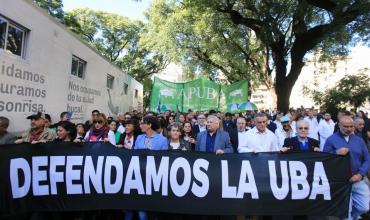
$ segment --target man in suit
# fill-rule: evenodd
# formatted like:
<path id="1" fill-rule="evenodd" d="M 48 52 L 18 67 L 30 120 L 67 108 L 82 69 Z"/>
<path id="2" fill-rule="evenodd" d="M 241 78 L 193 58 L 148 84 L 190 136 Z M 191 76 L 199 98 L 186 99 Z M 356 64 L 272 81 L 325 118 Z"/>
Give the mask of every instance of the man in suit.
<path id="1" fill-rule="evenodd" d="M 239 140 L 245 139 L 246 137 L 246 133 L 248 130 L 246 127 L 246 118 L 244 117 L 238 117 L 236 121 L 236 124 L 237 126 L 238 127 L 229 129 L 228 131 L 230 138 L 231 143 L 235 153 L 236 152 L 239 145 Z"/>
<path id="2" fill-rule="evenodd" d="M 319 152 L 320 150 L 320 146 L 318 141 L 312 138 L 308 137 L 309 129 L 309 123 L 305 120 L 301 120 L 297 121 L 296 126 L 297 135 L 296 137 L 288 138 L 285 139 L 284 144 L 281 150 L 283 152 L 288 152 L 286 151 L 293 152 L 305 151 L 314 152 Z"/>
<path id="3" fill-rule="evenodd" d="M 214 152 L 218 155 L 220 155 L 226 153 L 233 153 L 233 149 L 230 140 L 229 134 L 226 132 L 219 129 L 220 125 L 220 119 L 215 116 L 211 115 L 207 117 L 207 130 L 199 133 L 197 137 L 196 148 L 195 146 L 196 151 L 207 152 Z"/>
<path id="4" fill-rule="evenodd" d="M 194 138 L 195 137 L 199 134 L 197 133 L 199 133 L 206 130 L 206 118 L 205 114 L 202 114 L 202 113 L 197 116 L 197 124 L 193 126 L 192 130 Z"/>

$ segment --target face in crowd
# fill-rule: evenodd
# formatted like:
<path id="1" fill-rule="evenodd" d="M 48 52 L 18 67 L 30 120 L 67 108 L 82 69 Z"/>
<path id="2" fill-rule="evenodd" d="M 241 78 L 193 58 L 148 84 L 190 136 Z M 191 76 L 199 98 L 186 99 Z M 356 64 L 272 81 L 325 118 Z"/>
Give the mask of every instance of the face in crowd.
<path id="1" fill-rule="evenodd" d="M 98 130 L 102 128 L 103 126 L 104 128 L 105 123 L 104 119 L 102 118 L 104 117 L 98 116 L 97 120 L 95 120 L 93 121 L 94 125 L 94 128 Z"/>
<path id="2" fill-rule="evenodd" d="M 134 125 L 129 123 L 127 124 L 125 124 L 125 133 L 128 134 L 132 134 L 134 131 Z"/>
<path id="3" fill-rule="evenodd" d="M 306 121 L 302 120 L 301 120 L 297 122 L 296 126 L 297 134 L 300 138 L 304 139 L 307 138 L 309 129 L 309 125 Z"/>
<path id="4" fill-rule="evenodd" d="M 185 116 L 182 114 L 180 114 L 179 117 L 179 121 L 180 123 L 184 123 L 185 121 Z"/>
<path id="5" fill-rule="evenodd" d="M 117 127 L 117 125 L 116 121 L 111 121 L 109 125 L 110 130 L 112 131 L 116 131 Z"/>
<path id="6" fill-rule="evenodd" d="M 83 125 L 81 124 L 79 124 L 76 126 L 77 134 L 82 135 L 85 133 L 85 130 Z"/>
<path id="7" fill-rule="evenodd" d="M 206 123 L 206 118 L 204 114 L 200 114 L 199 116 L 198 114 L 197 121 L 199 125 L 204 126 Z"/>
<path id="8" fill-rule="evenodd" d="M 358 132 L 362 132 L 363 128 L 364 130 L 365 125 L 365 121 L 361 118 L 355 118 L 354 123 L 355 130 Z"/>
<path id="9" fill-rule="evenodd" d="M 31 129 L 34 130 L 38 130 L 45 127 L 45 119 L 41 118 L 32 118 L 31 121 Z"/>
<path id="10" fill-rule="evenodd" d="M 169 132 L 169 138 L 172 140 L 179 140 L 181 135 L 181 131 L 179 126 L 171 126 L 171 128 Z"/>
<path id="11" fill-rule="evenodd" d="M 185 133 L 190 133 L 192 129 L 191 123 L 187 122 L 184 124 L 184 128 L 183 128 Z"/>
<path id="12" fill-rule="evenodd" d="M 59 139 L 63 140 L 70 139 L 70 135 L 68 131 L 64 128 L 62 126 L 58 126 L 57 129 L 57 135 Z"/>
<path id="13" fill-rule="evenodd" d="M 246 119 L 243 117 L 238 117 L 237 119 L 237 123 L 236 123 L 238 131 L 240 132 L 244 132 L 246 129 Z"/>
<path id="14" fill-rule="evenodd" d="M 219 119 L 215 116 L 208 116 L 207 121 L 207 128 L 210 133 L 212 133 L 216 131 L 219 127 L 220 126 Z"/>
<path id="15" fill-rule="evenodd" d="M 308 116 L 311 118 L 315 117 L 314 116 L 314 111 L 313 110 L 309 110 L 308 112 Z"/>
<path id="16" fill-rule="evenodd" d="M 168 120 L 169 124 L 171 124 L 175 122 L 174 117 L 172 116 L 170 116 Z"/>
<path id="17" fill-rule="evenodd" d="M 331 119 L 331 115 L 329 113 L 325 113 L 324 115 L 324 119 L 327 121 L 329 121 Z"/>
<path id="18" fill-rule="evenodd" d="M 343 135 L 347 136 L 351 135 L 354 131 L 354 124 L 352 118 L 348 116 L 342 116 L 340 120 L 339 125 L 340 130 Z"/>
<path id="19" fill-rule="evenodd" d="M 92 115 L 92 120 L 94 121 L 98 120 L 99 115 L 100 116 L 99 112 L 93 112 Z"/>
<path id="20" fill-rule="evenodd" d="M 283 121 L 285 122 L 281 122 L 281 124 L 283 128 L 284 131 L 289 131 L 291 129 L 290 122 L 288 121 Z"/>
<path id="21" fill-rule="evenodd" d="M 267 125 L 267 120 L 268 122 L 267 116 L 259 116 L 255 118 L 255 125 L 258 131 L 261 132 L 265 132 Z"/>

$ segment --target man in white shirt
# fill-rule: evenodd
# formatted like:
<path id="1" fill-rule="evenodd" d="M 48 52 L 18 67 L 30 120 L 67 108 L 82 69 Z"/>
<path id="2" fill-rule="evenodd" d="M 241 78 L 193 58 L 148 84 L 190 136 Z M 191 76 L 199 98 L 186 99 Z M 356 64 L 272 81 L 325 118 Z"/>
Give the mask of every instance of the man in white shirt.
<path id="1" fill-rule="evenodd" d="M 245 140 L 243 143 L 239 143 L 238 150 L 239 153 L 252 152 L 266 152 L 279 151 L 277 138 L 274 133 L 267 129 L 267 122 L 268 120 L 266 115 L 262 113 L 259 113 L 255 115 L 255 127 L 247 132 L 246 135 Z"/>
<path id="2" fill-rule="evenodd" d="M 237 149 L 240 145 L 241 142 L 242 144 L 246 142 L 246 134 L 248 129 L 246 129 L 246 118 L 244 117 L 238 117 L 236 121 L 236 128 L 233 128 L 226 131 L 229 133 L 231 143 L 234 149 L 234 152 L 237 152 Z"/>
<path id="3" fill-rule="evenodd" d="M 329 113 L 325 113 L 324 116 L 324 120 L 320 120 L 320 122 L 318 126 L 318 131 L 320 135 L 320 150 L 323 151 L 323 148 L 328 137 L 332 135 L 334 131 L 335 123 L 332 121 L 331 116 Z"/>
<path id="4" fill-rule="evenodd" d="M 276 129 L 275 134 L 276 135 L 278 139 L 278 144 L 280 150 L 283 147 L 285 139 L 295 137 L 296 135 L 292 128 L 290 124 L 290 119 L 288 116 L 284 116 L 280 118 L 281 125 L 282 127 Z"/>
<path id="5" fill-rule="evenodd" d="M 308 116 L 303 119 L 309 123 L 309 132 L 308 137 L 312 138 L 316 140 L 319 140 L 318 133 L 318 122 L 316 117 L 314 117 L 314 112 L 311 108 L 308 113 Z"/>

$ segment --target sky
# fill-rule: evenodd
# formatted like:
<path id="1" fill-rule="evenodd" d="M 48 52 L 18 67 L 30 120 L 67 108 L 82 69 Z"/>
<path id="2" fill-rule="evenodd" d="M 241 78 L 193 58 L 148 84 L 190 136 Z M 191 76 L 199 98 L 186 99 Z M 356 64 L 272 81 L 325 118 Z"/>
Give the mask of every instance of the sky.
<path id="1" fill-rule="evenodd" d="M 75 8 L 87 7 L 94 10 L 100 10 L 125 16 L 131 19 L 139 19 L 144 21 L 145 17 L 143 13 L 148 9 L 152 1 L 153 0 L 141 0 L 137 1 L 133 0 L 63 0 L 64 10 L 69 11 Z"/>

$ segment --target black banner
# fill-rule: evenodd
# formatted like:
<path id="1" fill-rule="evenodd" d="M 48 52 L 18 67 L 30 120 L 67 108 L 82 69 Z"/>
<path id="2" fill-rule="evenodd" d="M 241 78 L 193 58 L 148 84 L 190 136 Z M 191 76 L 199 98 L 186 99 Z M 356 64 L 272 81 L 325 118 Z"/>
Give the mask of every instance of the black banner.
<path id="1" fill-rule="evenodd" d="M 283 153 L 233 154 L 218 156 L 214 154 L 173 151 L 122 150 L 108 144 L 95 142 L 79 144 L 63 143 L 9 145 L 0 147 L 0 170 L 2 179 L 0 183 L 1 213 L 9 213 L 35 211 L 62 211 L 108 209 L 146 210 L 151 211 L 194 214 L 237 215 L 314 215 L 343 217 L 347 215 L 351 186 L 348 181 L 350 177 L 350 165 L 349 158 L 325 153 Z"/>

